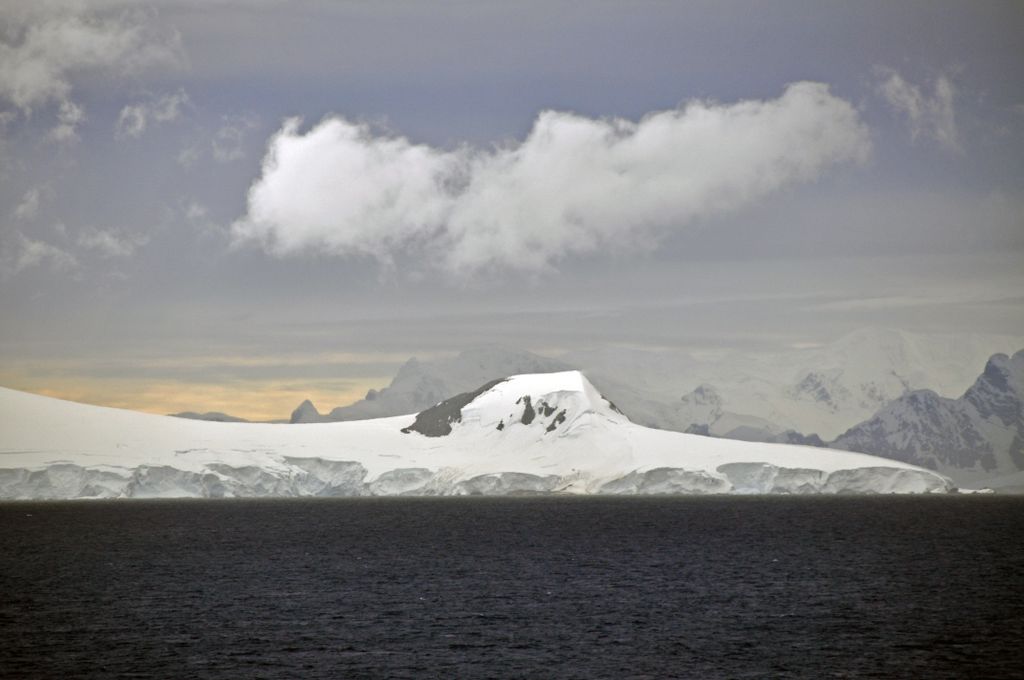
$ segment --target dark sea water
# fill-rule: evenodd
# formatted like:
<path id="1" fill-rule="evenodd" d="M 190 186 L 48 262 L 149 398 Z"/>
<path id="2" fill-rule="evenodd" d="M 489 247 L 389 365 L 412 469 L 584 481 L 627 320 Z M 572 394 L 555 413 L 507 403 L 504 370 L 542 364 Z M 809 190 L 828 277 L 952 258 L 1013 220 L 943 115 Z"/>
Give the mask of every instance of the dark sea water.
<path id="1" fill-rule="evenodd" d="M 911 498 L 548 498 L 518 498 L 0 503 L 0 675 L 7 677 L 243 678 L 478 677 L 596 678 L 1024 678 L 1024 499 L 991 497 Z"/>

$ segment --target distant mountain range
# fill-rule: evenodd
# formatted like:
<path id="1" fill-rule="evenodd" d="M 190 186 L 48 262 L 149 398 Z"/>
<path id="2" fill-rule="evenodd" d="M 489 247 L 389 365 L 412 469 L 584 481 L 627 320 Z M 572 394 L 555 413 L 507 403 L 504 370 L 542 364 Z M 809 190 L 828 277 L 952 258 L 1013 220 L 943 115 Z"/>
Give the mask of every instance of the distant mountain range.
<path id="1" fill-rule="evenodd" d="M 886 329 L 861 329 L 825 346 L 766 354 L 731 351 L 696 354 L 608 347 L 597 350 L 578 350 L 553 358 L 498 346 L 471 348 L 456 356 L 430 361 L 408 360 L 387 388 L 370 391 L 364 399 L 320 416 L 310 404 L 303 407 L 302 417 L 328 421 L 360 419 L 413 412 L 491 379 L 519 373 L 581 369 L 604 393 L 613 395 L 635 421 L 654 427 L 683 431 L 692 426 L 708 426 L 710 435 L 727 436 L 764 429 L 764 435 L 778 435 L 790 430 L 832 439 L 871 415 L 884 404 L 914 389 L 931 389 L 946 396 L 960 395 L 974 380 L 980 367 L 995 352 L 1011 353 L 1024 345 L 1024 338 L 981 335 L 921 335 Z"/>
<path id="2" fill-rule="evenodd" d="M 950 475 L 962 483 L 1016 475 L 1024 470 L 1024 349 L 1011 356 L 997 354 L 990 358 L 981 374 L 960 398 L 945 398 L 930 390 L 911 391 L 885 405 L 872 417 L 854 426 L 831 443 L 832 447 L 873 454 L 922 466 Z"/>
<path id="3" fill-rule="evenodd" d="M 371 391 L 361 400 L 322 415 L 308 399 L 292 413 L 291 423 L 358 420 L 418 412 L 489 381 L 515 374 L 580 370 L 635 423 L 654 428 L 741 440 L 837 447 L 902 460 L 941 471 L 960 483 L 972 484 L 997 478 L 1006 481 L 1021 470 L 1021 424 L 1010 415 L 1020 412 L 1021 394 L 1017 377 L 1019 355 L 1005 356 L 1024 345 L 1024 338 L 980 335 L 922 335 L 886 329 L 862 329 L 824 346 L 766 354 L 751 354 L 734 351 L 697 354 L 617 348 L 576 351 L 554 358 L 496 346 L 473 348 L 451 357 L 430 361 L 408 360 L 387 387 Z"/>
<path id="4" fill-rule="evenodd" d="M 358 420 L 418 412 L 454 395 L 470 391 L 489 381 L 517 374 L 560 372 L 573 369 L 567 363 L 528 352 L 493 346 L 468 349 L 456 356 L 428 362 L 412 358 L 401 367 L 389 386 L 379 390 L 370 390 L 365 398 L 350 405 L 336 408 L 321 418 L 325 421 L 339 421 Z M 309 410 L 302 416 L 309 417 Z"/>

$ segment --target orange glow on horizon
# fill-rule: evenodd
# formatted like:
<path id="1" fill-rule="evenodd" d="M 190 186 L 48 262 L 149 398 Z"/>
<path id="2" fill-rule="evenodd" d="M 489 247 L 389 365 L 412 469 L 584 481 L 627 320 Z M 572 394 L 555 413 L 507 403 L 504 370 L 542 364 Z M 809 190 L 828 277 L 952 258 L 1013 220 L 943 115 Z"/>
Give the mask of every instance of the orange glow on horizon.
<path id="1" fill-rule="evenodd" d="M 122 378 L 112 379 L 79 377 L 62 380 L 35 380 L 21 376 L 17 377 L 0 375 L 0 385 L 14 389 L 77 402 L 167 415 L 191 410 L 200 413 L 213 411 L 251 420 L 287 420 L 295 408 L 305 399 L 310 399 L 322 414 L 338 406 L 346 405 L 363 398 L 368 389 L 386 386 L 391 380 L 387 377 L 332 381 L 328 384 L 304 384 L 297 381 L 242 381 L 229 384 L 217 384 L 138 380 Z"/>

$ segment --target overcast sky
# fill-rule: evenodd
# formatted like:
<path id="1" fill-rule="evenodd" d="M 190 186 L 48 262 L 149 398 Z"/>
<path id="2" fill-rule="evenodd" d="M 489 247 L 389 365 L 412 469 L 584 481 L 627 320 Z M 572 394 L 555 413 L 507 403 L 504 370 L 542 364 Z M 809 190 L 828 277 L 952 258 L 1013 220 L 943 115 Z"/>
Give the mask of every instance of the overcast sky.
<path id="1" fill-rule="evenodd" d="M 1011 2 L 446 2 L 0 2 L 0 385 L 94 402 L 160 411 L 218 409 L 253 417 L 282 416 L 308 395 L 323 407 L 346 403 L 387 382 L 401 361 L 492 342 L 549 353 L 580 346 L 772 349 L 826 342 L 867 324 L 934 333 L 1024 334 L 1024 4 Z"/>

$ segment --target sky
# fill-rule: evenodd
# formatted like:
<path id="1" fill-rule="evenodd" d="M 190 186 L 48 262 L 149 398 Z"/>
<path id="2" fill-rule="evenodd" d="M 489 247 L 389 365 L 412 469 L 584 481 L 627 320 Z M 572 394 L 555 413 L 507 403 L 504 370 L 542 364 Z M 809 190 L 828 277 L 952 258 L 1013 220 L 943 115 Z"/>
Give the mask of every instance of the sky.
<path id="1" fill-rule="evenodd" d="M 829 342 L 864 325 L 919 332 L 1024 335 L 1024 6 L 1011 2 L 498 2 L 44 1 L 0 0 L 0 385 L 77 400 L 158 412 L 219 410 L 253 418 L 283 417 L 307 396 L 324 408 L 349 402 L 386 383 L 406 358 L 446 355 L 477 344 L 500 344 L 554 355 L 578 347 L 622 346 L 687 351 L 722 347 L 754 352 Z"/>

